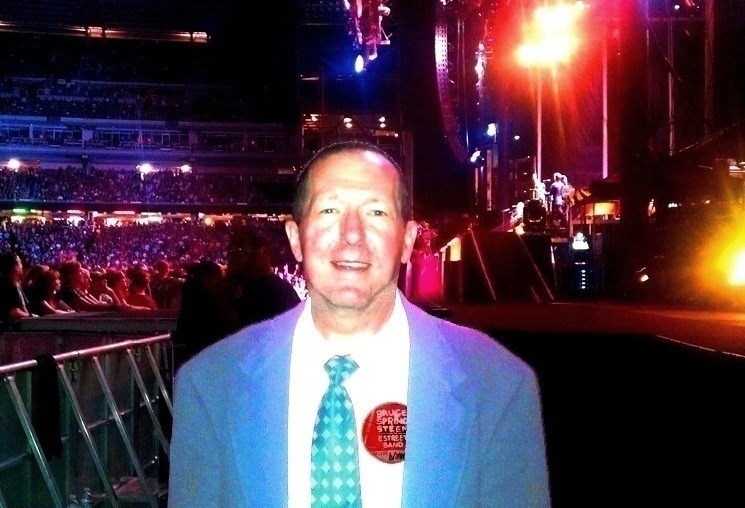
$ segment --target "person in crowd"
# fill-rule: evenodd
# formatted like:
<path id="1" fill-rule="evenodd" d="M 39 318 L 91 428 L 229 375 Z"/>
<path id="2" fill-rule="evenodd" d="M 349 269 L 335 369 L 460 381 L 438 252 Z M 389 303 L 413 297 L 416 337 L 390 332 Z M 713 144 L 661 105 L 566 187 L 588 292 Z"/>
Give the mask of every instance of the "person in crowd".
<path id="1" fill-rule="evenodd" d="M 33 284 L 41 273 L 47 271 L 50 267 L 44 264 L 32 264 L 25 272 L 22 283 L 22 287 L 28 296 L 28 290 Z"/>
<path id="2" fill-rule="evenodd" d="M 316 153 L 298 174 L 292 220 L 285 223 L 289 243 L 307 278 L 308 297 L 300 304 L 274 318 L 246 327 L 206 349 L 182 366 L 176 374 L 168 501 L 170 508 L 198 506 L 319 506 L 327 499 L 335 506 L 550 506 L 547 463 L 538 381 L 532 368 L 487 334 L 442 320 L 411 304 L 397 287 L 400 268 L 409 261 L 417 233 L 403 173 L 396 161 L 376 145 L 347 141 L 327 146 Z"/>
<path id="3" fill-rule="evenodd" d="M 246 225 L 236 229 L 230 237 L 227 250 L 227 266 L 225 278 L 225 292 L 237 319 L 232 319 L 227 325 L 230 330 L 234 331 L 241 327 L 272 317 L 300 303 L 300 298 L 290 282 L 281 278 L 274 272 L 271 248 L 258 230 L 250 226 Z"/>
<path id="4" fill-rule="evenodd" d="M 91 281 L 88 294 L 97 300 L 101 302 L 110 304 L 115 303 L 119 305 L 122 303 L 116 294 L 108 285 L 104 271 L 98 270 L 94 270 L 90 272 Z"/>
<path id="5" fill-rule="evenodd" d="M 165 259 L 159 259 L 154 265 L 150 280 L 151 295 L 160 309 L 167 309 L 171 308 L 181 289 L 182 280 L 173 276 L 170 263 Z"/>
<path id="6" fill-rule="evenodd" d="M 59 266 L 60 279 L 61 287 L 58 293 L 58 298 L 75 311 L 107 311 L 120 309 L 121 307 L 115 303 L 105 303 L 95 299 L 85 293 L 84 269 L 78 261 L 74 260 L 62 262 Z"/>
<path id="7" fill-rule="evenodd" d="M 174 334 L 175 351 L 178 366 L 205 348 L 226 336 L 230 331 L 227 324 L 236 318 L 230 306 L 230 302 L 226 300 L 222 291 L 223 271 L 219 264 L 209 259 L 193 263 L 188 267 L 185 280 L 181 290 L 181 301 Z"/>
<path id="8" fill-rule="evenodd" d="M 116 296 L 118 301 L 122 303 L 126 302 L 129 291 L 129 281 L 124 271 L 116 268 L 108 268 L 105 273 L 105 276 L 107 284 L 112 290 Z"/>
<path id="9" fill-rule="evenodd" d="M 56 270 L 48 268 L 37 275 L 29 287 L 27 293 L 29 300 L 29 308 L 35 315 L 42 316 L 60 314 L 66 314 L 75 311 L 65 303 L 60 301 L 57 294 L 61 287 L 59 274 Z"/>
<path id="10" fill-rule="evenodd" d="M 150 279 L 148 272 L 143 269 L 137 269 L 132 271 L 130 277 L 129 292 L 126 298 L 127 303 L 134 308 L 144 308 L 154 310 L 158 309 L 156 302 L 148 293 L 149 289 Z"/>
<path id="11" fill-rule="evenodd" d="M 28 310 L 28 299 L 21 285 L 24 277 L 24 270 L 22 262 L 19 256 L 14 252 L 2 252 L 0 255 L 0 321 L 14 322 L 21 319 L 35 316 Z"/>

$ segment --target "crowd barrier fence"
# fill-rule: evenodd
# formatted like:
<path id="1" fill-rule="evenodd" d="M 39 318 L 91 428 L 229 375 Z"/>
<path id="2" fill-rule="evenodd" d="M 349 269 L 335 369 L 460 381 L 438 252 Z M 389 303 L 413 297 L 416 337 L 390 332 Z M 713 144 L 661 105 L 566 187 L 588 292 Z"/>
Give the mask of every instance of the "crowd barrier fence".
<path id="1" fill-rule="evenodd" d="M 169 454 L 170 423 L 173 411 L 169 387 L 172 376 L 173 352 L 170 333 L 51 355 L 41 355 L 31 360 L 0 366 L 4 387 L 0 394 L 0 508 L 65 508 L 72 494 L 79 498 L 90 488 L 94 506 L 161 506 L 167 498 L 167 465 Z"/>

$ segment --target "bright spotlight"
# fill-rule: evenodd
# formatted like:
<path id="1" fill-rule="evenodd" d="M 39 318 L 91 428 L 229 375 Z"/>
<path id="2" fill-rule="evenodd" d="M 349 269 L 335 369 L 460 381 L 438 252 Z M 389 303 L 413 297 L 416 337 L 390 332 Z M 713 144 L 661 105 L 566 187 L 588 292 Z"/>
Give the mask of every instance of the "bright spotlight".
<path id="1" fill-rule="evenodd" d="M 365 61 L 362 55 L 358 55 L 355 60 L 354 69 L 356 73 L 360 73 L 364 71 L 365 69 Z"/>
<path id="2" fill-rule="evenodd" d="M 578 3 L 574 5 L 560 5 L 552 7 L 539 7 L 534 13 L 533 22 L 525 27 L 526 40 L 518 49 L 516 54 L 519 62 L 525 66 L 551 67 L 558 63 L 566 63 L 575 51 L 579 44 L 579 38 L 575 32 L 577 20 L 584 9 L 584 4 Z"/>
<path id="3" fill-rule="evenodd" d="M 729 283 L 733 286 L 745 286 L 745 249 L 737 253 L 734 257 L 732 265 L 729 274 Z"/>
<path id="4" fill-rule="evenodd" d="M 140 174 L 141 179 L 144 179 L 145 175 L 149 174 L 155 171 L 155 169 L 148 163 L 144 163 L 137 166 L 137 169 Z"/>

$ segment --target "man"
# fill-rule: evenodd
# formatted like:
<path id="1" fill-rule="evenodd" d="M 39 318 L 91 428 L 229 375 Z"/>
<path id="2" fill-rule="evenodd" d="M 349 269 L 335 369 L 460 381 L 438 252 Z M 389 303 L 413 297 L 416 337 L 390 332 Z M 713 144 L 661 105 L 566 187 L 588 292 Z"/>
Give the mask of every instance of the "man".
<path id="1" fill-rule="evenodd" d="M 161 259 L 156 262 L 151 276 L 150 287 L 152 295 L 159 309 L 167 309 L 175 307 L 173 303 L 179 294 L 184 280 L 173 276 L 170 264 L 166 259 Z"/>
<path id="2" fill-rule="evenodd" d="M 61 287 L 58 293 L 59 299 L 75 311 L 92 311 L 96 312 L 122 309 L 125 304 L 114 301 L 111 303 L 106 303 L 98 300 L 87 294 L 86 287 L 86 281 L 90 276 L 85 274 L 85 270 L 79 262 L 74 260 L 61 262 L 59 268 Z"/>
<path id="3" fill-rule="evenodd" d="M 24 271 L 22 262 L 18 255 L 13 252 L 4 252 L 0 254 L 0 321 L 15 322 L 23 318 L 35 316 L 28 309 L 28 300 L 21 286 L 21 283 L 24 277 Z"/>
<path id="4" fill-rule="evenodd" d="M 177 367 L 203 349 L 228 335 L 232 331 L 227 327 L 237 319 L 222 295 L 223 270 L 221 266 L 216 262 L 209 260 L 202 260 L 192 264 L 186 268 L 186 278 L 182 286 L 179 311 L 173 336 L 174 342 L 175 363 Z"/>
<path id="5" fill-rule="evenodd" d="M 225 300 L 234 315 L 227 325 L 232 332 L 240 328 L 275 316 L 291 308 L 300 303 L 300 299 L 292 284 L 278 276 L 274 271 L 271 246 L 258 229 L 245 225 L 233 231 L 228 242 L 227 257 L 227 266 L 224 283 Z"/>
<path id="6" fill-rule="evenodd" d="M 330 451 L 316 441 L 331 387 L 323 365 L 351 358 L 356 364 L 339 376 L 342 384 L 331 382 L 345 409 L 354 413 L 340 418 L 355 423 L 353 436 L 340 451 L 347 455 L 348 465 L 330 464 L 328 471 L 351 476 L 338 484 L 360 488 L 333 506 L 395 507 L 547 507 L 550 502 L 538 384 L 531 368 L 485 334 L 435 318 L 409 303 L 397 289 L 399 268 L 409 260 L 417 234 L 402 173 L 395 161 L 377 147 L 357 142 L 344 142 L 321 149 L 303 169 L 298 179 L 292 220 L 285 224 L 293 254 L 303 265 L 309 292 L 305 302 L 273 319 L 246 328 L 203 351 L 182 367 L 176 378 L 169 498 L 170 508 L 193 506 L 283 506 L 298 507 L 319 506 L 311 501 L 335 498 L 336 494 L 317 494 L 319 466 L 310 457 Z"/>
<path id="7" fill-rule="evenodd" d="M 555 172 L 553 175 L 553 180 L 549 188 L 549 193 L 551 201 L 551 211 L 553 212 L 564 213 L 564 200 L 562 190 L 564 185 L 563 176 L 560 172 Z"/>

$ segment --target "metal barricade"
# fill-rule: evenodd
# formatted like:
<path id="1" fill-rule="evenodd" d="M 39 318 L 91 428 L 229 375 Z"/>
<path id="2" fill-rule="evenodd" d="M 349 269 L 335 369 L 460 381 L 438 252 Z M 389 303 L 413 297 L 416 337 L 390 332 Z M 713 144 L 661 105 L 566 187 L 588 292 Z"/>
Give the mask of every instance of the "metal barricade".
<path id="1" fill-rule="evenodd" d="M 57 377 L 59 411 L 49 411 L 38 401 L 40 365 L 37 359 L 0 367 L 7 395 L 0 393 L 0 508 L 65 507 L 71 494 L 80 497 L 85 488 L 92 490 L 95 506 L 161 506 L 167 498 L 167 470 L 170 428 L 173 411 L 169 384 L 172 377 L 172 348 L 170 333 L 59 354 L 52 357 Z M 59 430 L 59 447 L 52 453 L 44 450 L 46 442 L 40 438 L 39 428 L 51 423 Z M 52 421 L 45 421 L 45 408 Z"/>

